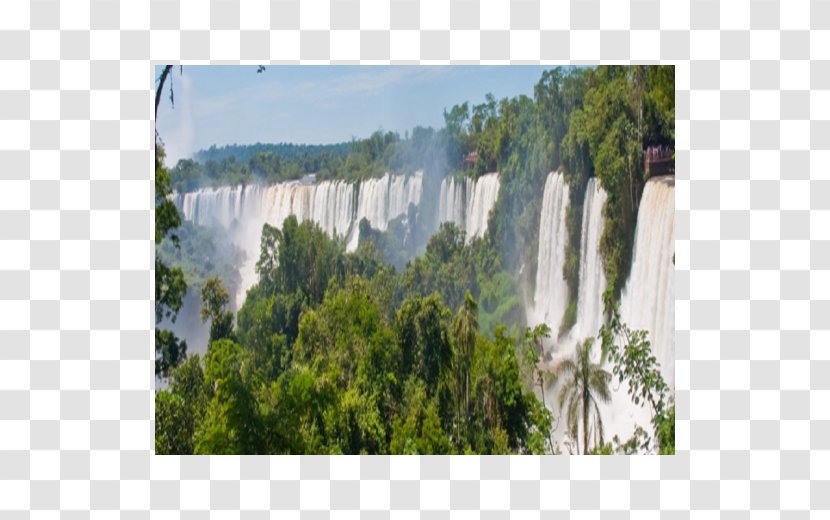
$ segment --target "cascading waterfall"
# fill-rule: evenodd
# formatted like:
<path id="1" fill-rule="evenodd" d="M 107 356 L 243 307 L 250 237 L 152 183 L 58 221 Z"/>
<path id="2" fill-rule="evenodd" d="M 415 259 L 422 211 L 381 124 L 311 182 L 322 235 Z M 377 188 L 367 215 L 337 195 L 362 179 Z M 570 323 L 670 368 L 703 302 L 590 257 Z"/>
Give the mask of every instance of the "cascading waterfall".
<path id="1" fill-rule="evenodd" d="M 594 337 L 593 361 L 598 362 L 601 355 L 600 341 L 596 338 L 605 318 L 602 297 L 607 285 L 602 259 L 599 251 L 600 241 L 604 227 L 603 209 L 608 196 L 594 177 L 587 182 L 581 224 L 579 283 L 576 321 L 567 335 L 558 341 L 557 360 L 573 356 L 578 343 Z M 616 410 L 633 406 L 625 393 L 612 392 L 612 402 L 608 404 L 600 403 L 605 436 L 608 440 L 615 434 L 626 440 L 634 428 L 615 420 Z M 558 387 L 554 387 L 554 393 L 558 393 Z M 559 437 L 565 432 L 558 432 Z"/>
<path id="2" fill-rule="evenodd" d="M 498 175 L 497 173 L 491 173 L 482 176 L 472 183 L 467 185 L 468 193 L 465 219 L 467 235 L 470 239 L 484 235 L 487 229 L 489 213 L 497 199 L 500 186 Z"/>
<path id="3" fill-rule="evenodd" d="M 670 388 L 674 388 L 674 302 L 672 257 L 674 252 L 674 177 L 660 177 L 647 181 L 640 204 L 631 272 L 626 286 L 621 295 L 620 312 L 622 321 L 632 330 L 648 330 L 654 354 L 661 366 L 661 372 Z M 554 340 L 548 368 L 553 368 L 561 360 L 573 355 L 577 343 L 591 337 L 596 338 L 598 330 L 604 321 L 603 293 L 607 284 L 599 251 L 600 239 L 604 227 L 603 208 L 608 197 L 595 179 L 590 179 L 586 189 L 583 209 L 580 251 L 579 288 L 576 323 L 566 336 Z M 547 322 L 555 337 L 565 306 L 563 299 L 558 297 L 557 292 L 567 294 L 564 282 L 560 285 L 564 260 L 564 216 L 567 203 L 567 189 L 560 174 L 551 174 L 546 182 L 540 227 L 536 296 L 530 318 L 534 323 Z M 627 393 L 627 385 L 612 380 L 612 402 L 599 404 L 604 426 L 604 438 L 609 442 L 615 434 L 623 441 L 627 440 L 638 425 L 650 432 L 651 411 L 648 406 L 641 407 L 633 403 Z M 547 402 L 555 402 L 559 388 L 555 386 L 546 391 Z M 595 342 L 594 352 L 595 362 L 599 360 L 600 346 Z M 561 442 L 564 434 L 561 426 L 554 437 Z"/>
<path id="4" fill-rule="evenodd" d="M 462 181 L 457 181 L 455 178 L 447 177 L 442 180 L 440 188 L 439 209 L 439 213 L 438 220 L 439 224 L 445 222 L 452 222 L 464 229 L 465 206 L 464 204 L 466 184 L 466 178 Z"/>
<path id="5" fill-rule="evenodd" d="M 563 274 L 567 236 L 566 219 L 569 196 L 569 188 L 561 172 L 552 172 L 548 176 L 545 184 L 539 231 L 539 243 L 535 292 L 533 305 L 527 314 L 533 324 L 545 323 L 549 325 L 553 336 L 557 335 L 567 304 L 568 289 Z"/>
<path id="6" fill-rule="evenodd" d="M 672 261 L 674 250 L 674 177 L 658 177 L 647 181 L 640 203 L 631 271 L 620 300 L 620 319 L 632 330 L 647 330 L 652 351 L 660 365 L 663 377 L 670 389 L 674 389 L 674 268 Z M 651 432 L 651 410 L 649 404 L 642 407 L 633 404 L 627 394 L 627 384 L 623 384 L 613 395 L 612 402 L 601 406 L 605 428 L 605 437 L 610 440 L 616 433 L 622 442 L 629 438 L 637 425 Z"/>
<path id="7" fill-rule="evenodd" d="M 325 232 L 333 236 L 337 235 L 342 236 L 349 231 L 353 213 L 355 185 L 342 181 L 319 183 L 314 191 L 313 213 L 312 220 L 320 225 Z"/>
<path id="8" fill-rule="evenodd" d="M 483 236 L 487 230 L 489 214 L 498 197 L 500 185 L 498 174 L 494 172 L 483 175 L 476 180 L 472 180 L 466 177 L 462 180 L 451 178 L 443 179 L 440 189 L 438 223 L 453 222 L 466 233 L 466 238 L 468 242 L 474 238 Z"/>
<path id="9" fill-rule="evenodd" d="M 579 289 L 578 294 L 576 322 L 569 335 L 576 341 L 589 337 L 596 337 L 598 331 L 604 321 L 604 308 L 602 297 L 607 285 L 601 257 L 599 252 L 600 240 L 604 228 L 603 209 L 608 196 L 601 187 L 595 178 L 590 178 L 587 184 L 583 208 L 580 251 Z"/>
<path id="10" fill-rule="evenodd" d="M 239 219 L 241 215 L 243 194 L 245 187 L 237 186 L 235 187 L 223 187 L 215 189 L 184 193 L 178 197 L 177 203 L 181 209 L 185 219 L 202 226 L 211 226 L 218 225 L 227 229 L 235 219 Z"/>
<path id="11" fill-rule="evenodd" d="M 647 181 L 640 204 L 632 265 L 629 279 L 621 297 L 620 313 L 622 319 L 632 330 L 643 329 L 648 330 L 653 352 L 661 366 L 663 376 L 669 386 L 674 389 L 674 266 L 673 262 L 674 248 L 674 213 L 675 209 L 674 186 L 674 177 L 658 177 Z"/>
<path id="12" fill-rule="evenodd" d="M 409 176 L 385 174 L 382 178 L 365 180 L 358 185 L 342 181 L 326 181 L 314 184 L 291 181 L 268 186 L 250 185 L 230 187 L 210 188 L 175 195 L 173 199 L 182 212 L 184 219 L 205 226 L 218 226 L 228 230 L 233 240 L 247 255 L 240 269 L 241 283 L 236 298 L 237 307 L 243 303 L 246 292 L 257 280 L 255 265 L 259 255 L 261 231 L 264 223 L 279 227 L 289 215 L 295 215 L 299 221 L 314 220 L 326 233 L 347 239 L 347 250 L 354 251 L 358 245 L 360 220 L 365 217 L 375 229 L 385 230 L 391 220 L 407 212 L 410 203 L 418 205 L 421 199 L 423 172 L 419 171 Z"/>
<path id="13" fill-rule="evenodd" d="M 356 214 L 353 218 L 350 235 L 347 244 L 347 251 L 357 250 L 359 237 L 359 222 L 365 217 L 372 227 L 382 231 L 386 229 L 390 221 L 401 215 L 406 214 L 410 203 L 417 206 L 420 202 L 423 183 L 423 171 L 418 171 L 410 177 L 385 175 L 381 178 L 364 180 L 359 186 Z"/>

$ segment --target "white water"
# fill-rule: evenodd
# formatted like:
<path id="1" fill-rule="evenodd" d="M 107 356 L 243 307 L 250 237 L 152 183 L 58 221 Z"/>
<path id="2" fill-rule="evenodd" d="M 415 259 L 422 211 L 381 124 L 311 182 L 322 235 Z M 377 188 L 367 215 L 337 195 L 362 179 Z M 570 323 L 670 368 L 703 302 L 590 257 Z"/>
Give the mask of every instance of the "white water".
<path id="1" fill-rule="evenodd" d="M 391 220 L 406 212 L 410 203 L 417 205 L 421 198 L 423 171 L 410 176 L 390 175 L 364 181 L 358 185 L 342 181 L 326 181 L 316 184 L 311 184 L 294 181 L 266 186 L 252 185 L 203 189 L 178 195 L 174 199 L 185 219 L 204 226 L 217 226 L 229 231 L 231 238 L 246 254 L 246 259 L 240 268 L 241 282 L 236 298 L 238 307 L 243 303 L 246 292 L 257 280 L 255 265 L 259 256 L 261 231 L 264 223 L 279 227 L 289 215 L 295 215 L 299 221 L 314 220 L 327 234 L 347 239 L 347 250 L 354 251 L 358 245 L 360 220 L 365 217 L 375 229 L 385 230 Z"/>
<path id="2" fill-rule="evenodd" d="M 621 295 L 620 310 L 621 320 L 632 330 L 647 330 L 652 351 L 660 365 L 663 377 L 670 389 L 674 391 L 674 266 L 672 262 L 674 251 L 674 177 L 659 177 L 647 181 L 639 207 L 632 266 L 628 281 Z M 613 395 L 612 403 L 601 407 L 606 427 L 606 440 L 617 434 L 623 442 L 630 437 L 637 424 L 648 432 L 652 431 L 650 406 L 639 407 L 633 404 L 627 394 L 627 385 L 622 385 Z"/>
<path id="3" fill-rule="evenodd" d="M 393 176 L 387 174 L 380 178 L 364 180 L 359 186 L 356 216 L 354 216 L 346 250 L 353 251 L 357 249 L 359 237 L 359 222 L 365 217 L 373 228 L 385 231 L 389 222 L 399 216 L 406 213 L 410 203 L 418 205 L 420 201 L 423 183 L 423 173 L 419 171 L 414 175 L 407 178 L 399 175 Z"/>
<path id="4" fill-rule="evenodd" d="M 553 172 L 548 175 L 544 189 L 543 202 L 540 220 L 537 271 L 534 300 L 528 316 L 532 324 L 546 323 L 550 328 L 553 336 L 557 335 L 567 304 L 567 287 L 563 274 L 567 236 L 566 218 L 569 195 L 569 189 L 561 173 Z"/>
<path id="5" fill-rule="evenodd" d="M 671 176 L 650 180 L 646 185 L 640 205 L 631 273 L 621 297 L 621 319 L 633 330 L 648 330 L 653 351 L 661 366 L 663 375 L 670 388 L 674 389 L 674 303 L 672 258 L 674 251 L 674 184 Z M 577 343 L 591 337 L 595 337 L 605 318 L 602 296 L 607 284 L 599 251 L 600 240 L 604 226 L 603 209 L 607 196 L 595 179 L 590 179 L 584 200 L 580 249 L 579 288 L 576 324 L 566 336 L 552 341 L 550 361 L 546 365 L 552 368 L 562 359 L 573 355 Z M 566 236 L 564 215 L 567 204 L 567 187 L 559 174 L 551 174 L 546 182 L 540 227 L 537 280 L 535 298 L 529 317 L 533 324 L 544 322 L 551 326 L 552 336 L 556 336 L 565 307 L 566 286 L 562 277 Z M 650 432 L 651 409 L 634 405 L 627 394 L 627 387 L 612 380 L 612 402 L 600 405 L 604 426 L 604 438 L 609 442 L 616 434 L 623 442 L 631 436 L 637 424 Z M 548 403 L 557 403 L 558 389 L 555 385 L 545 393 Z M 565 436 L 562 422 L 554 434 L 555 440 L 562 441 Z M 595 340 L 594 360 L 598 362 L 600 353 L 599 343 Z M 554 412 L 560 413 L 555 405 Z"/>
<path id="6" fill-rule="evenodd" d="M 467 242 L 477 237 L 483 236 L 487 230 L 489 214 L 498 197 L 500 182 L 497 173 L 490 173 L 480 176 L 476 181 L 465 177 L 462 181 L 451 178 L 443 179 L 440 189 L 438 223 L 452 222 L 465 232 Z"/>
<path id="7" fill-rule="evenodd" d="M 458 181 L 454 178 L 448 177 L 442 180 L 440 188 L 438 224 L 445 222 L 451 222 L 457 225 L 462 229 L 466 231 L 464 224 L 465 214 L 466 183 L 468 182 L 466 178 L 462 181 Z"/>
<path id="8" fill-rule="evenodd" d="M 639 209 L 633 260 L 629 279 L 621 297 L 621 318 L 632 330 L 643 329 L 648 330 L 653 352 L 661 366 L 663 376 L 669 386 L 674 389 L 674 265 L 672 261 L 674 253 L 674 215 L 675 205 L 673 177 L 660 177 L 648 181 L 645 187 Z"/>
<path id="9" fill-rule="evenodd" d="M 603 208 L 607 199 L 607 195 L 595 178 L 591 178 L 588 182 L 584 199 L 580 251 L 579 290 L 577 309 L 577 318 L 574 326 L 569 335 L 575 342 L 590 337 L 596 337 L 599 329 L 604 322 L 604 309 L 602 297 L 607 285 L 599 249 L 601 236 L 604 228 Z"/>
<path id="10" fill-rule="evenodd" d="M 492 173 L 483 175 L 471 183 L 467 182 L 467 201 L 465 219 L 465 224 L 467 236 L 470 240 L 476 237 L 483 236 L 487 229 L 489 214 L 497 199 L 500 186 L 499 178 L 497 173 Z"/>

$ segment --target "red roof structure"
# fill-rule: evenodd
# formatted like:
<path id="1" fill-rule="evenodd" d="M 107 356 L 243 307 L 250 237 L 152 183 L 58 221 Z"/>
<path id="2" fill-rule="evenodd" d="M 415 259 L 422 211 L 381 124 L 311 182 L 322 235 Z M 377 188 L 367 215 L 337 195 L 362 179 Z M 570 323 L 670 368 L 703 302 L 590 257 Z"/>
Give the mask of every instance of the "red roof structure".
<path id="1" fill-rule="evenodd" d="M 473 151 L 469 153 L 464 157 L 464 162 L 466 167 L 471 168 L 474 166 L 477 160 L 478 156 L 477 151 Z"/>

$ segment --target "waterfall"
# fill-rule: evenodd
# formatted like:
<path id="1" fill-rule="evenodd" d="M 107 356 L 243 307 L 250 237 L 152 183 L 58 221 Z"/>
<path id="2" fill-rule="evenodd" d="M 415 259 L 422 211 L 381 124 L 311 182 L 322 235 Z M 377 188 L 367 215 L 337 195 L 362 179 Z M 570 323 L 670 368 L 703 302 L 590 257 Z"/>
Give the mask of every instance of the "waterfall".
<path id="1" fill-rule="evenodd" d="M 599 252 L 600 240 L 604 228 L 603 209 L 608 195 L 601 187 L 594 177 L 588 180 L 584 201 L 581 229 L 579 284 L 576 321 L 570 335 L 578 340 L 590 337 L 595 337 L 604 320 L 604 308 L 602 296 L 607 284 L 601 257 Z"/>
<path id="2" fill-rule="evenodd" d="M 674 308 L 673 303 L 674 201 L 673 178 L 666 177 L 652 180 L 646 184 L 639 210 L 631 274 L 621 297 L 621 319 L 633 330 L 644 329 L 649 331 L 653 351 L 661 365 L 663 375 L 670 387 L 674 387 Z M 599 249 L 604 224 L 603 209 L 608 196 L 595 179 L 590 179 L 586 188 L 581 224 L 579 283 L 576 323 L 567 335 L 552 341 L 554 345 L 548 366 L 553 367 L 561 360 L 573 355 L 577 343 L 591 337 L 595 338 L 604 319 L 602 295 L 607 285 Z M 567 289 L 562 276 L 566 236 L 565 216 L 568 197 L 567 188 L 560 174 L 551 174 L 546 182 L 540 226 L 537 281 L 533 312 L 529 314 L 535 323 L 544 322 L 550 325 L 554 337 L 557 333 L 566 304 Z M 614 379 L 612 385 L 612 402 L 600 404 L 606 442 L 616 435 L 624 442 L 631 436 L 636 424 L 650 432 L 650 409 L 633 404 L 627 393 L 627 384 L 619 385 Z M 559 388 L 555 386 L 547 391 L 549 402 L 555 402 Z M 594 362 L 598 362 L 600 354 L 599 343 L 595 339 Z M 564 431 L 557 431 L 554 436 L 560 441 L 564 436 Z"/>
<path id="3" fill-rule="evenodd" d="M 531 321 L 536 324 L 544 322 L 550 327 L 553 336 L 557 335 L 567 304 L 567 287 L 563 273 L 567 237 L 566 218 L 569 195 L 569 190 L 562 173 L 552 172 L 548 176 L 545 184 L 539 230 L 539 241 L 536 282 L 533 306 L 527 313 Z"/>
<path id="4" fill-rule="evenodd" d="M 467 204 L 465 217 L 467 237 L 470 239 L 484 235 L 487 229 L 489 213 L 496 201 L 500 186 L 498 175 L 497 173 L 489 173 L 480 177 L 467 185 L 468 192 L 473 195 L 467 197 Z"/>
<path id="5" fill-rule="evenodd" d="M 631 273 L 621 296 L 620 311 L 622 321 L 632 330 L 648 330 L 654 355 L 660 364 L 663 376 L 670 388 L 674 389 L 674 302 L 672 257 L 674 252 L 674 178 L 662 177 L 647 181 L 639 207 Z M 557 341 L 548 366 L 553 367 L 562 359 L 572 356 L 577 342 L 595 336 L 604 319 L 602 297 L 606 284 L 599 248 L 604 222 L 602 213 L 607 195 L 592 178 L 588 184 L 583 208 L 580 253 L 579 290 L 576 322 L 570 333 Z M 615 378 L 611 383 L 612 401 L 599 404 L 604 426 L 604 438 L 608 443 L 616 434 L 623 443 L 633 434 L 636 425 L 651 431 L 651 411 L 648 405 L 642 407 L 634 404 L 628 394 L 627 384 L 618 385 Z M 539 267 L 541 276 L 543 266 L 559 263 L 550 261 L 562 247 L 550 242 L 551 226 L 556 220 L 549 217 L 557 207 L 555 194 L 557 187 L 549 178 L 545 190 L 540 231 Z M 552 298 L 549 286 L 544 286 L 545 278 L 537 279 L 536 319 L 540 319 L 539 305 L 544 309 L 559 308 L 545 298 Z M 547 397 L 553 403 L 560 390 L 556 386 L 548 390 Z M 600 354 L 599 345 L 595 339 L 594 361 L 598 363 Z M 564 432 L 559 430 L 554 433 L 557 440 L 562 440 Z M 556 324 L 555 316 L 545 322 Z M 604 368 L 610 372 L 612 367 L 606 363 Z"/>
<path id="6" fill-rule="evenodd" d="M 487 230 L 489 214 L 497 199 L 500 186 L 498 173 L 488 173 L 475 180 L 466 177 L 461 180 L 450 178 L 443 179 L 440 189 L 438 223 L 453 222 L 466 233 L 466 238 L 468 242 L 474 238 L 483 236 Z"/>
<path id="7" fill-rule="evenodd" d="M 621 297 L 621 318 L 632 330 L 643 329 L 648 330 L 653 353 L 660 364 L 663 376 L 669 386 L 674 389 L 674 265 L 672 261 L 674 250 L 674 213 L 675 209 L 674 186 L 674 177 L 668 176 L 650 179 L 646 184 L 640 204 L 631 272 L 626 286 Z"/>
<path id="8" fill-rule="evenodd" d="M 674 389 L 674 268 L 672 261 L 674 250 L 674 177 L 659 177 L 647 181 L 641 200 L 638 214 L 632 265 L 627 283 L 621 295 L 620 308 L 621 320 L 632 330 L 647 330 L 652 351 L 660 365 L 662 374 L 670 389 Z M 622 442 L 628 439 L 637 425 L 651 432 L 651 412 L 649 404 L 642 407 L 633 404 L 627 394 L 627 384 L 623 384 L 612 396 L 612 402 L 601 406 L 608 441 L 616 434 Z"/>
<path id="9" fill-rule="evenodd" d="M 393 176 L 387 174 L 380 178 L 364 180 L 359 186 L 356 214 L 353 218 L 350 234 L 347 243 L 347 251 L 354 251 L 358 248 L 359 232 L 359 223 L 365 217 L 372 227 L 382 231 L 386 229 L 390 221 L 407 212 L 410 203 L 417 206 L 420 202 L 423 183 L 423 172 L 419 171 L 410 176 L 397 175 Z"/>
<path id="10" fill-rule="evenodd" d="M 458 225 L 462 229 L 464 229 L 465 204 L 464 206 L 466 180 L 457 182 L 455 178 L 447 177 L 442 180 L 440 188 L 439 209 L 439 213 L 438 220 L 439 224 L 445 222 L 452 222 Z"/>
<path id="11" fill-rule="evenodd" d="M 241 216 L 244 186 L 224 187 L 181 194 L 182 200 L 180 207 L 185 219 L 203 226 L 219 225 L 225 228 L 229 228 L 233 221 Z"/>
<path id="12" fill-rule="evenodd" d="M 237 308 L 242 305 L 246 292 L 257 280 L 255 265 L 259 256 L 261 231 L 264 223 L 279 227 L 289 215 L 295 215 L 299 221 L 314 221 L 328 234 L 346 239 L 348 252 L 356 250 L 359 238 L 358 224 L 364 216 L 375 229 L 385 230 L 392 219 L 406 214 L 410 203 L 418 205 L 421 199 L 423 182 L 423 171 L 408 176 L 387 174 L 380 178 L 366 180 L 359 184 L 342 181 L 325 181 L 315 184 L 292 181 L 267 186 L 251 185 L 202 189 L 194 192 L 175 194 L 172 198 L 181 211 L 184 219 L 203 226 L 220 227 L 229 233 L 233 242 L 245 252 L 246 258 L 240 268 L 241 283 L 236 298 Z"/>

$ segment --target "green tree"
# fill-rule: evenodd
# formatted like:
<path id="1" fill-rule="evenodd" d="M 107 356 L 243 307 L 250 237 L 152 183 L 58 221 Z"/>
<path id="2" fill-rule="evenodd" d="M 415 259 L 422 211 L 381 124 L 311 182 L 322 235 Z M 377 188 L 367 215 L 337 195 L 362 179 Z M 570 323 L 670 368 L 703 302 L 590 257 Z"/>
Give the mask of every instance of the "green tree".
<path id="1" fill-rule="evenodd" d="M 233 331 L 233 314 L 227 309 L 230 299 L 228 292 L 218 277 L 213 276 L 207 279 L 201 293 L 202 303 L 200 310 L 200 316 L 203 322 L 210 320 L 211 324 L 210 335 L 210 342 L 220 339 L 232 339 Z"/>
<path id="2" fill-rule="evenodd" d="M 449 338 L 450 311 L 443 304 L 438 294 L 434 293 L 426 298 L 418 297 L 405 300 L 398 311 L 396 319 L 396 333 L 402 356 L 401 376 L 413 374 L 426 383 L 426 388 L 431 389 L 430 396 L 437 389 L 442 379 L 448 375 L 452 365 L 453 353 Z"/>
<path id="3" fill-rule="evenodd" d="M 541 369 L 539 365 L 543 351 L 543 344 L 544 340 L 550 338 L 550 327 L 546 324 L 542 323 L 532 328 L 528 327 L 525 331 L 523 346 L 523 359 L 525 370 L 528 374 L 528 378 L 532 385 L 538 388 L 538 392 L 541 397 L 543 408 L 548 409 L 545 400 L 545 394 L 546 390 L 550 385 L 554 376 L 547 371 Z M 547 440 L 551 451 L 554 449 L 553 439 L 549 435 Z"/>
<path id="4" fill-rule="evenodd" d="M 205 173 L 201 164 L 191 159 L 180 159 L 170 172 L 171 186 L 180 192 L 192 191 L 198 189 L 202 182 L 202 178 Z"/>
<path id="5" fill-rule="evenodd" d="M 556 376 L 562 383 L 559 393 L 559 406 L 567 421 L 569 434 L 577 441 L 577 451 L 579 447 L 578 434 L 580 420 L 581 421 L 583 440 L 582 444 L 583 454 L 587 454 L 589 450 L 590 414 L 594 414 L 596 432 L 599 438 L 598 444 L 603 442 L 603 429 L 599 406 L 599 402 L 609 402 L 611 398 L 609 383 L 612 375 L 602 368 L 601 363 L 596 363 L 591 360 L 593 342 L 593 338 L 589 338 L 577 344 L 573 357 L 562 360 L 555 369 Z"/>
<path id="6" fill-rule="evenodd" d="M 477 303 L 468 291 L 465 296 L 464 304 L 460 307 L 452 323 L 452 336 L 455 353 L 456 373 L 456 383 L 457 387 L 456 396 L 459 409 L 458 426 L 464 425 L 464 420 L 470 411 L 470 387 L 471 371 L 475 353 L 476 339 L 478 332 L 478 324 Z"/>
<path id="7" fill-rule="evenodd" d="M 447 155 L 450 166 L 456 169 L 460 169 L 463 164 L 464 154 L 468 152 L 468 134 L 469 104 L 466 102 L 462 104 L 453 106 L 449 113 L 444 109 L 444 118 L 448 136 L 447 143 Z"/>
<path id="8" fill-rule="evenodd" d="M 662 376 L 659 364 L 652 351 L 647 331 L 641 330 L 630 330 L 628 326 L 621 321 L 617 305 L 613 304 L 610 320 L 600 330 L 603 351 L 607 353 L 609 359 L 613 365 L 613 373 L 620 383 L 627 382 L 628 393 L 635 405 L 643 406 L 649 404 L 652 414 L 652 423 L 654 436 L 660 454 L 674 454 L 675 408 L 669 388 Z M 641 449 L 648 451 L 652 439 L 646 437 L 641 445 Z"/>
<path id="9" fill-rule="evenodd" d="M 165 317 L 174 322 L 181 307 L 187 287 L 184 281 L 184 276 L 180 268 L 170 267 L 160 260 L 157 253 L 155 261 L 155 371 L 156 377 L 167 377 L 172 369 L 180 363 L 186 356 L 187 345 L 184 341 L 180 341 L 172 332 L 159 329 L 158 325 Z M 157 249 L 164 238 L 170 234 L 170 239 L 174 245 L 178 246 L 178 236 L 173 232 L 181 224 L 178 211 L 170 199 L 171 185 L 169 173 L 164 164 L 165 153 L 163 145 L 156 132 L 155 149 L 155 243 Z M 155 112 L 157 117 L 158 107 L 165 83 L 173 67 L 169 65 L 163 68 L 158 79 L 155 100 Z M 173 103 L 173 91 L 171 86 L 170 98 Z"/>
<path id="10" fill-rule="evenodd" d="M 196 290 L 198 295 L 208 278 L 212 276 L 219 277 L 231 293 L 235 292 L 241 281 L 238 267 L 243 261 L 244 252 L 236 246 L 224 232 L 214 228 L 206 227 L 187 221 L 182 221 L 176 231 L 177 240 L 175 244 L 170 235 L 166 236 L 156 251 L 158 257 L 165 265 L 174 266 L 182 270 L 185 282 L 189 291 Z"/>
<path id="11" fill-rule="evenodd" d="M 474 401 L 473 410 L 468 410 L 463 422 L 475 425 L 472 435 L 476 451 L 501 454 L 520 449 L 520 441 L 526 436 L 525 405 L 521 380 L 519 376 L 519 368 L 514 350 L 514 339 L 507 335 L 503 325 L 496 329 L 494 341 L 482 338 L 478 342 L 476 349 L 473 382 Z"/>
<path id="12" fill-rule="evenodd" d="M 210 343 L 205 359 L 205 380 L 210 389 L 210 399 L 203 419 L 195 435 L 194 453 L 199 454 L 256 454 L 262 452 L 261 436 L 262 432 L 261 423 L 256 401 L 250 378 L 249 357 L 241 346 L 229 339 L 221 339 Z"/>
<path id="13" fill-rule="evenodd" d="M 278 276 L 280 276 L 278 254 L 282 234 L 279 229 L 266 223 L 263 226 L 261 234 L 260 256 L 256 264 L 256 271 L 259 277 L 259 286 L 268 294 L 275 292 L 280 289 Z"/>
<path id="14" fill-rule="evenodd" d="M 261 371 L 266 380 L 272 381 L 291 365 L 291 349 L 298 334 L 299 320 L 304 307 L 302 294 L 297 290 L 293 293 L 264 296 L 260 287 L 255 287 L 248 293 L 248 297 L 237 315 L 237 335 L 239 340 L 252 354 L 255 366 Z"/>
<path id="15" fill-rule="evenodd" d="M 341 280 L 343 272 L 341 245 L 327 236 L 316 223 L 309 221 L 299 223 L 296 216 L 290 215 L 282 224 L 282 229 L 277 229 L 267 224 L 263 226 L 260 257 L 256 267 L 260 280 L 260 284 L 267 294 L 290 293 L 300 290 L 310 303 L 315 304 L 321 302 L 332 276 L 338 276 Z"/>
<path id="16" fill-rule="evenodd" d="M 393 422 L 390 444 L 390 454 L 406 454 L 437 455 L 449 453 L 450 447 L 448 438 L 442 427 L 438 407 L 438 401 L 436 397 L 428 398 L 427 385 L 422 380 L 412 376 L 406 383 L 404 388 L 402 409 Z"/>
<path id="17" fill-rule="evenodd" d="M 200 356 L 196 354 L 188 357 L 185 361 L 173 370 L 169 380 L 170 386 L 168 390 L 161 390 L 156 393 L 155 424 L 156 433 L 155 440 L 155 454 L 173 454 L 186 455 L 194 453 L 194 437 L 196 430 L 204 415 L 207 405 L 207 395 L 208 389 L 205 383 Z"/>
<path id="18" fill-rule="evenodd" d="M 481 239 L 476 239 L 466 245 L 464 232 L 452 223 L 445 222 L 430 239 L 423 256 L 416 258 L 409 263 L 402 274 L 402 289 L 407 296 L 426 296 L 436 291 L 448 307 L 455 309 L 463 305 L 467 291 L 479 302 L 480 330 L 491 334 L 499 322 L 521 323 L 524 319 L 521 301 L 513 275 L 503 265 L 497 250 L 491 242 Z"/>
<path id="19" fill-rule="evenodd" d="M 333 397 L 330 408 L 322 411 L 323 417 L 321 428 L 327 435 L 328 451 L 332 453 L 388 453 L 388 435 L 393 415 L 400 397 L 399 384 L 397 378 L 400 356 L 391 328 L 383 321 L 379 305 L 365 280 L 353 277 L 347 280 L 343 288 L 332 287 L 318 308 L 305 313 L 300 322 L 299 334 L 293 350 L 292 366 L 309 368 L 317 379 L 331 385 Z"/>
<path id="20" fill-rule="evenodd" d="M 172 454 L 183 454 L 192 453 L 192 437 L 187 430 L 185 417 L 188 405 L 180 396 L 175 395 L 168 391 L 158 391 L 155 396 L 155 454 L 159 455 Z"/>
<path id="21" fill-rule="evenodd" d="M 177 267 L 171 267 L 166 264 L 156 254 L 155 265 L 155 372 L 157 377 L 167 377 L 172 369 L 180 363 L 186 355 L 187 346 L 185 342 L 179 340 L 171 331 L 160 329 L 158 326 L 165 318 L 175 322 L 176 316 L 182 305 L 187 288 L 182 270 Z M 181 224 L 178 211 L 168 197 L 171 192 L 168 172 L 162 161 L 165 157 L 163 146 L 157 140 L 155 155 L 155 243 L 157 248 L 164 238 L 170 233 L 170 240 L 178 247 L 178 237 L 172 232 Z"/>

